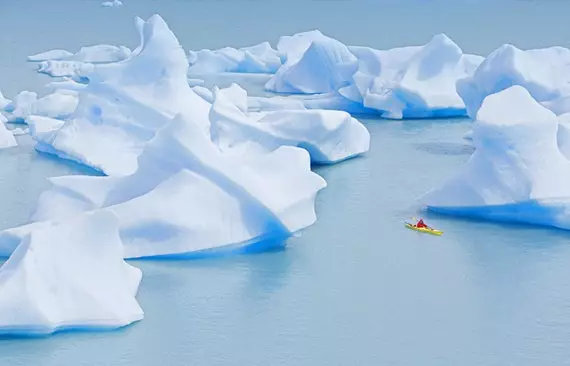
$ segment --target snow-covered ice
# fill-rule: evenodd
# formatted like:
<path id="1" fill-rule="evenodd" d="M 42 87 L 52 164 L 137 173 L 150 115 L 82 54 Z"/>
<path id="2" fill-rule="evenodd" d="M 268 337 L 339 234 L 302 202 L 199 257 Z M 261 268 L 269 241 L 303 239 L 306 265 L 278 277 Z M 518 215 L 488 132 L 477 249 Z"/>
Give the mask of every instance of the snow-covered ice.
<path id="1" fill-rule="evenodd" d="M 533 98 L 557 114 L 562 114 L 570 111 L 570 50 L 562 47 L 553 47 L 540 49 L 522 50 L 510 44 L 505 44 L 494 51 L 482 62 L 473 75 L 457 81 L 457 90 L 466 105 L 469 116 L 474 118 L 483 101 L 487 96 L 501 91 L 514 85 L 518 85 L 526 88 Z"/>
<path id="2" fill-rule="evenodd" d="M 204 49 L 199 51 L 188 51 L 188 57 L 190 65 L 189 74 L 196 75 L 230 72 L 237 73 L 275 73 L 282 63 L 281 56 L 277 50 L 273 49 L 268 42 L 263 42 L 254 46 L 239 48 L 226 47 L 221 49 L 215 50 Z"/>
<path id="3" fill-rule="evenodd" d="M 118 233 L 118 219 L 112 212 L 103 210 L 93 213 L 88 213 L 60 224 L 44 227 L 27 234 L 13 254 L 0 269 L 0 334 L 44 335 L 63 330 L 101 330 L 122 327 L 143 318 L 143 312 L 135 298 L 142 276 L 141 271 L 123 261 L 123 249 Z"/>
<path id="4" fill-rule="evenodd" d="M 473 140 L 476 150 L 467 163 L 458 174 L 442 186 L 426 194 L 421 200 L 429 209 L 438 212 L 457 215 L 480 217 L 492 220 L 522 222 L 552 226 L 570 229 L 570 162 L 560 151 L 558 137 L 559 121 L 555 114 L 539 104 L 526 89 L 520 86 L 513 86 L 485 99 L 477 113 L 476 120 L 473 126 Z"/>

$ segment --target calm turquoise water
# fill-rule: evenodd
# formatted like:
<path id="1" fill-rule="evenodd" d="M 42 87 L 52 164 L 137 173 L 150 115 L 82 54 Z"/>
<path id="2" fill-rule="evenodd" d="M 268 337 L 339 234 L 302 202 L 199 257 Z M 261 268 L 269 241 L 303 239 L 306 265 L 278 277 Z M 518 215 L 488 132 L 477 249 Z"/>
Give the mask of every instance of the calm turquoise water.
<path id="1" fill-rule="evenodd" d="M 444 180 L 470 157 L 471 149 L 461 138 L 471 124 L 468 120 L 392 122 L 364 120 L 372 135 L 372 147 L 368 156 L 317 170 L 330 184 L 317 198 L 318 223 L 291 240 L 284 251 L 222 259 L 186 261 L 134 261 L 145 272 L 139 298 L 146 315 L 143 321 L 115 333 L 63 333 L 50 338 L 29 340 L 0 339 L 0 365 L 174 365 L 470 365 L 570 365 L 570 318 L 570 235 L 561 231 L 428 216 L 428 222 L 445 231 L 444 237 L 430 237 L 406 230 L 400 222 L 416 213 L 414 199 Z M 26 55 L 57 47 L 75 49 L 84 44 L 111 43 L 134 45 L 137 37 L 131 17 L 161 13 L 187 48 L 246 45 L 315 27 L 347 43 L 372 45 L 380 48 L 426 41 L 436 32 L 444 31 L 468 51 L 484 53 L 507 41 L 526 48 L 568 43 L 570 3 L 559 1 L 489 1 L 454 2 L 452 8 L 444 1 L 328 1 L 126 1 L 122 9 L 100 9 L 98 0 L 19 1 L 0 1 L 0 89 L 10 96 L 22 89 L 38 90 L 47 79 L 34 74 L 24 62 Z M 36 155 L 25 138 L 17 149 L 0 151 L 0 226 L 4 228 L 24 223 L 39 193 L 46 187 L 45 177 L 77 172 L 77 167 Z"/>

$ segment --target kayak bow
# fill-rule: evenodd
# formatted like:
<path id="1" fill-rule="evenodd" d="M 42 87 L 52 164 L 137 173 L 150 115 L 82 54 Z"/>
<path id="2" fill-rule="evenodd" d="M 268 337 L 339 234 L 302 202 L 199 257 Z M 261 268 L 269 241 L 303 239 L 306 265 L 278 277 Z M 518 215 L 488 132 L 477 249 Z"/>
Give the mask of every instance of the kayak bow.
<path id="1" fill-rule="evenodd" d="M 410 229 L 413 230 L 420 232 L 439 236 L 443 234 L 443 231 L 437 230 L 429 227 L 425 228 L 420 228 L 414 225 L 409 223 L 405 223 L 405 226 Z"/>

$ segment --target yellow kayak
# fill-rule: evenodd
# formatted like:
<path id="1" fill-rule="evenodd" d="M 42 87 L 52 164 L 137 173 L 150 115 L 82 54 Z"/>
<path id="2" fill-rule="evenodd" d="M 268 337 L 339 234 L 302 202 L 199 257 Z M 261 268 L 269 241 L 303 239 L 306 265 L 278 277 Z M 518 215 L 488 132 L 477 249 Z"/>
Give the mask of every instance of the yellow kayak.
<path id="1" fill-rule="evenodd" d="M 414 225 L 409 223 L 405 223 L 405 226 L 410 229 L 413 230 L 420 232 L 439 236 L 443 234 L 443 231 L 438 230 L 431 228 L 418 228 L 418 227 Z"/>

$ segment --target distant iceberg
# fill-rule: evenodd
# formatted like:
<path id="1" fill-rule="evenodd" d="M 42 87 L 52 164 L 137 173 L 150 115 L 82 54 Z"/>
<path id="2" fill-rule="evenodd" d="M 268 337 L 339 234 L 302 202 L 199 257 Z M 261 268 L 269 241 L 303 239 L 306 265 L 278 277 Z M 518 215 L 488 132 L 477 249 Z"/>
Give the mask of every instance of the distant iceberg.
<path id="1" fill-rule="evenodd" d="M 429 210 L 447 214 L 485 218 L 491 220 L 530 223 L 570 229 L 570 162 L 561 152 L 558 139 L 559 120 L 553 113 L 539 104 L 523 86 L 513 86 L 498 93 L 490 95 L 485 99 L 477 113 L 476 120 L 473 126 L 473 140 L 476 150 L 465 166 L 457 175 L 442 186 L 426 194 L 421 200 Z"/>
<path id="2" fill-rule="evenodd" d="M 85 214 L 61 224 L 36 230 L 26 237 L 0 269 L 0 335 L 45 335 L 64 330 L 103 330 L 121 327 L 142 319 L 144 314 L 135 297 L 142 277 L 140 270 L 124 262 L 121 242 L 118 235 L 117 218 L 110 211 L 101 211 Z"/>
<path id="3" fill-rule="evenodd" d="M 75 54 L 65 50 L 52 50 L 33 55 L 28 57 L 28 61 L 33 62 L 38 62 L 37 71 L 54 77 L 73 76 L 80 71 L 82 67 L 92 64 L 109 63 L 118 62 L 128 59 L 131 55 L 131 50 L 126 47 L 103 44 L 88 46 L 83 47 Z"/>
<path id="4" fill-rule="evenodd" d="M 320 31 L 313 31 L 296 34 L 290 37 L 281 37 L 277 49 L 285 54 L 286 61 L 265 86 L 267 90 L 282 93 L 291 93 L 312 94 L 333 92 L 349 84 L 358 67 L 358 60 L 345 45 L 334 39 L 324 36 Z"/>
<path id="5" fill-rule="evenodd" d="M 570 50 L 562 47 L 553 47 L 523 51 L 512 45 L 506 44 L 494 51 L 484 60 L 473 74 L 457 81 L 457 90 L 466 105 L 469 116 L 474 118 L 483 101 L 487 96 L 501 91 L 515 85 L 523 86 L 534 99 L 558 115 L 563 113 L 570 112 Z"/>
<path id="6" fill-rule="evenodd" d="M 381 51 L 365 47 L 347 46 L 316 31 L 311 31 L 286 38 L 282 37 L 278 50 L 286 54 L 286 61 L 266 85 L 267 90 L 281 93 L 316 94 L 307 98 L 304 102 L 305 107 L 344 110 L 357 113 L 376 113 L 386 118 L 398 119 L 409 118 L 429 118 L 465 116 L 467 112 L 463 101 L 456 91 L 456 81 L 471 75 L 483 60 L 480 56 L 465 54 L 453 41 L 443 34 L 436 35 L 424 46 L 411 46 Z M 265 105 L 275 105 L 268 100 Z"/>
<path id="7" fill-rule="evenodd" d="M 122 1 L 118 0 L 113 0 L 111 1 L 106 1 L 102 3 L 102 6 L 105 7 L 118 7 L 123 5 Z"/>
<path id="8" fill-rule="evenodd" d="M 228 72 L 239 73 L 275 73 L 282 63 L 281 57 L 278 51 L 274 50 L 268 42 L 264 42 L 253 46 L 236 49 L 236 48 L 227 47 L 217 50 L 204 49 L 199 51 L 188 51 L 188 58 L 190 66 L 188 71 L 190 75 L 197 75 Z"/>
<path id="9" fill-rule="evenodd" d="M 4 106 L 4 112 L 9 122 L 18 123 L 25 123 L 30 116 L 34 115 L 48 117 L 58 119 L 64 119 L 69 117 L 74 111 L 78 102 L 77 92 L 73 91 L 61 89 L 38 99 L 35 92 L 24 91 L 19 93 L 14 100 Z"/>

